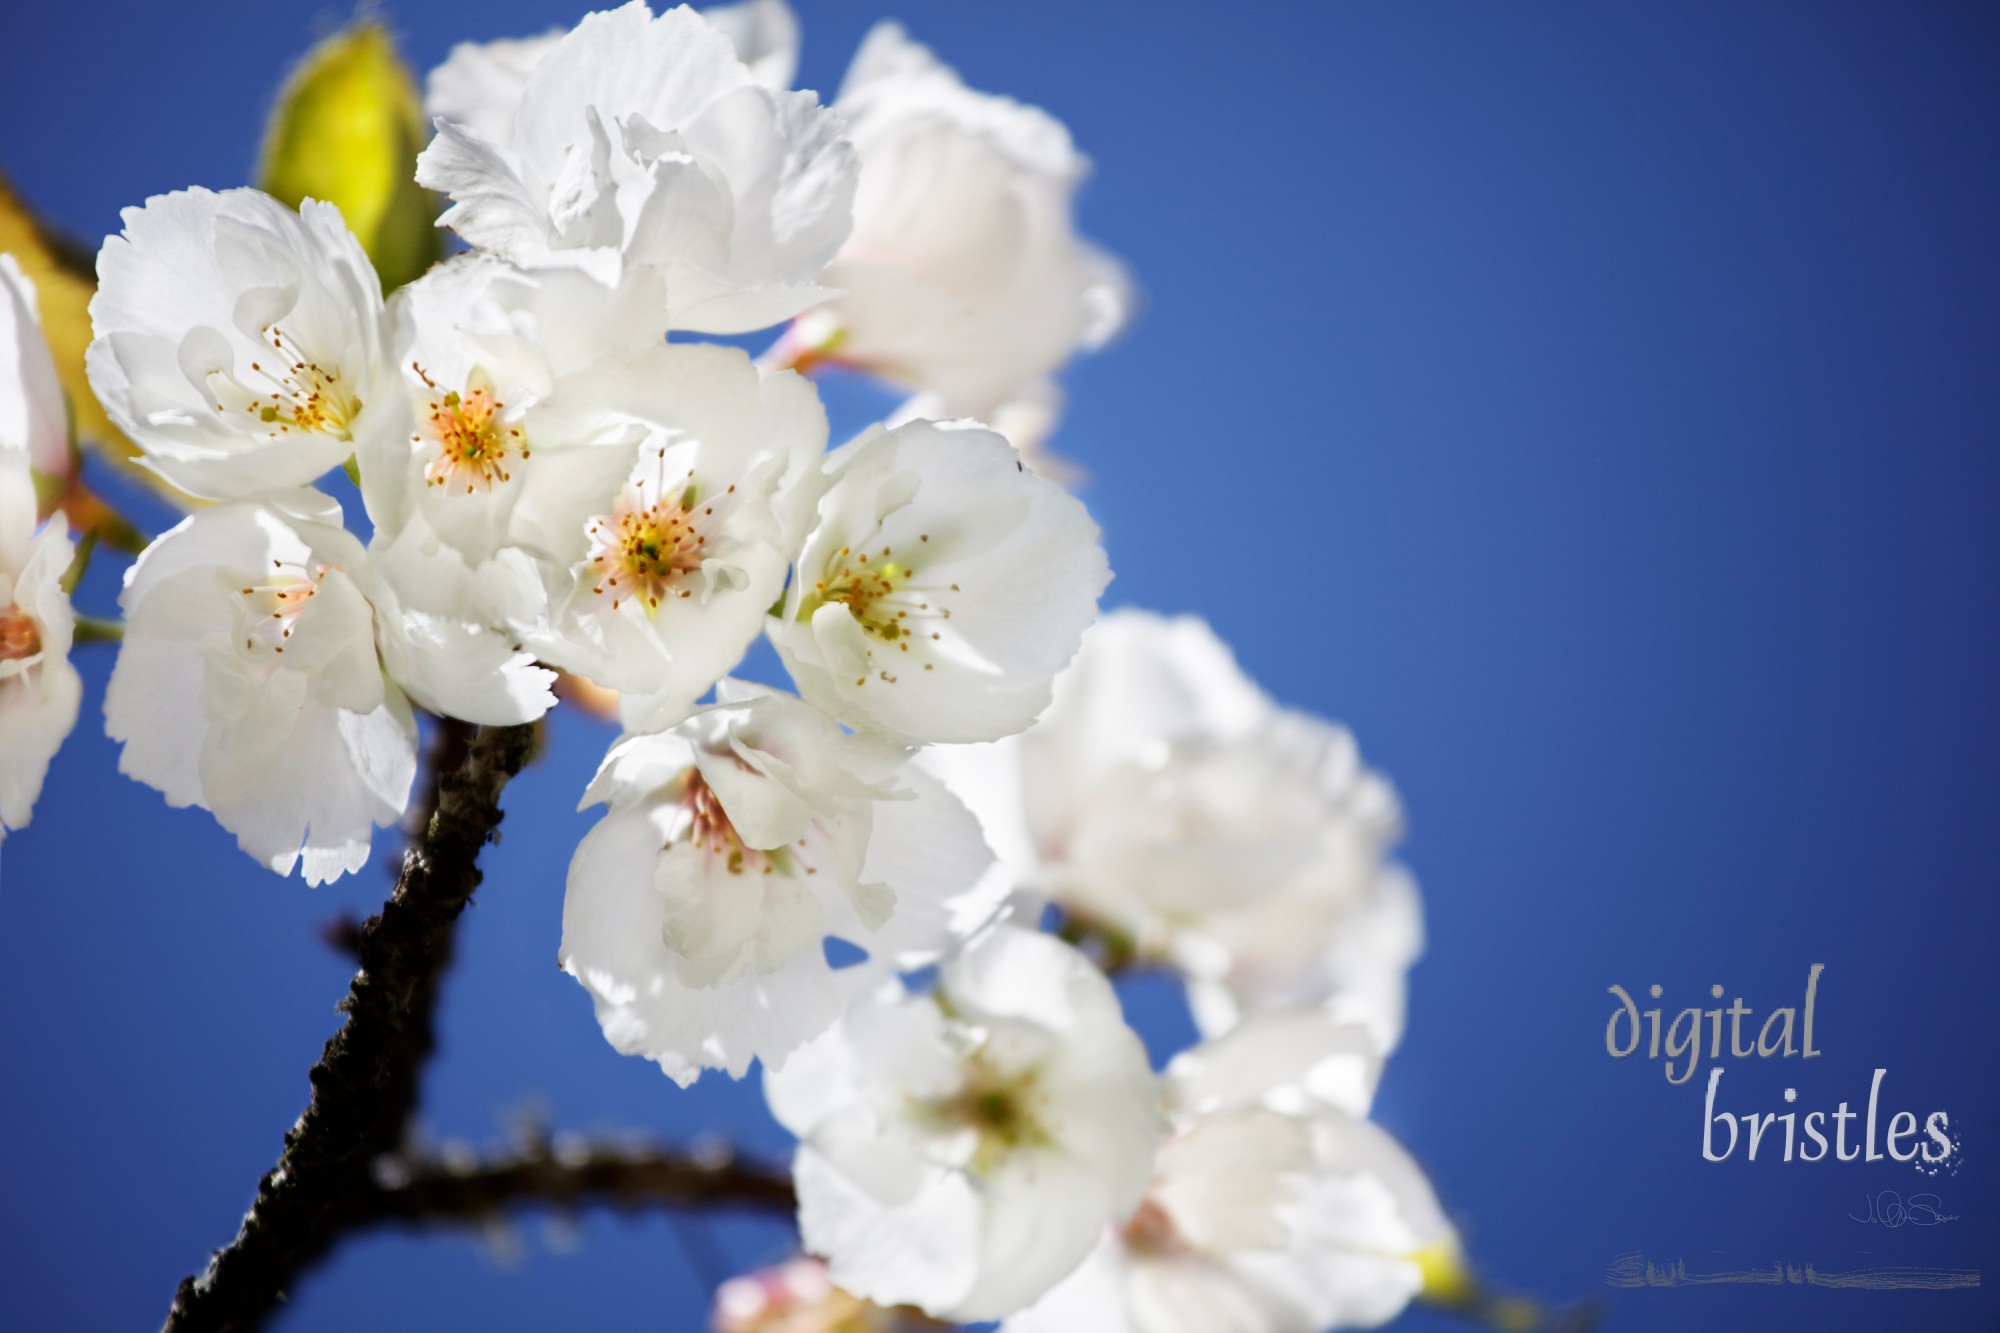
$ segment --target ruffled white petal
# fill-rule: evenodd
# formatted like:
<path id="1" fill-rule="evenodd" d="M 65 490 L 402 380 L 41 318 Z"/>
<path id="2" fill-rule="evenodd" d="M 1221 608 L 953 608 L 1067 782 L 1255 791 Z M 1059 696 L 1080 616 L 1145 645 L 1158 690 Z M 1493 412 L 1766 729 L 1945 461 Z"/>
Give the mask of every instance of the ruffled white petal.
<path id="1" fill-rule="evenodd" d="M 120 770 L 161 790 L 171 804 L 207 807 L 251 856 L 282 874 L 298 865 L 311 885 L 354 871 L 366 861 L 373 829 L 400 818 L 414 777 L 416 726 L 403 691 L 381 671 L 377 609 L 366 593 L 376 584 L 364 550 L 338 523 L 338 507 L 309 491 L 204 509 L 156 541 L 129 570 L 121 600 L 128 628 L 105 696 L 106 731 L 124 744 Z"/>
<path id="2" fill-rule="evenodd" d="M 304 484 L 338 465 L 379 432 L 392 437 L 402 430 L 400 398 L 380 383 L 386 366 L 380 287 L 372 266 L 334 207 L 309 200 L 296 212 L 259 191 L 194 189 L 151 198 L 144 207 L 124 210 L 122 234 L 108 238 L 98 257 L 99 284 L 90 307 L 95 336 L 85 358 L 91 384 L 112 420 L 140 447 L 148 466 L 188 493 L 213 498 L 242 497 Z"/>
<path id="3" fill-rule="evenodd" d="M 810 94 L 775 90 L 792 45 L 788 11 L 764 2 L 731 10 L 712 23 L 684 6 L 655 17 L 637 0 L 619 9 L 590 15 L 528 64 L 514 113 L 465 114 L 441 121 L 439 136 L 418 160 L 418 179 L 455 200 L 443 220 L 472 244 L 519 263 L 539 263 L 566 251 L 600 251 L 662 272 L 673 326 L 712 333 L 746 332 L 790 317 L 825 299 L 816 279 L 850 230 L 856 163 L 839 121 Z M 511 80 L 511 73 L 486 60 L 467 90 L 457 76 L 478 61 L 468 57 L 448 82 L 447 101 L 464 92 L 476 100 Z"/>

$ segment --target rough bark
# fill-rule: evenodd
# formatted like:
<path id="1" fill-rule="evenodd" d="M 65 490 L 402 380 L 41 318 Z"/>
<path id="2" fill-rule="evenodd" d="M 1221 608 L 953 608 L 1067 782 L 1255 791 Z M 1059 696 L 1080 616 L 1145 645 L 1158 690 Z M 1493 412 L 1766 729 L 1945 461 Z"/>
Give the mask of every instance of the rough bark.
<path id="1" fill-rule="evenodd" d="M 430 813 L 406 853 L 394 892 L 379 914 L 362 925 L 357 943 L 359 969 L 341 1006 L 347 1017 L 310 1072 L 310 1105 L 287 1135 L 279 1162 L 264 1178 L 235 1238 L 213 1256 L 203 1274 L 183 1280 L 164 1326 L 175 1333 L 256 1329 L 300 1276 L 348 1230 L 367 1221 L 377 1201 L 376 1162 L 398 1150 L 417 1100 L 421 1073 L 434 1045 L 433 1018 L 440 979 L 450 963 L 454 926 L 481 879 L 477 858 L 500 824 L 499 795 L 530 754 L 532 727 L 480 728 L 443 720 L 420 809 Z"/>

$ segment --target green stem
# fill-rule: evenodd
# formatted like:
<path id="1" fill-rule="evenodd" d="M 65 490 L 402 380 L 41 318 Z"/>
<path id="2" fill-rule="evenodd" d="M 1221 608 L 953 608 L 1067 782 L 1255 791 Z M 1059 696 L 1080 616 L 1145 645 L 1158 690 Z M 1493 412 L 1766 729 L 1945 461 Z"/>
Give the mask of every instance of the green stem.
<path id="1" fill-rule="evenodd" d="M 79 614 L 75 616 L 74 643 L 121 642 L 126 632 L 122 621 Z"/>

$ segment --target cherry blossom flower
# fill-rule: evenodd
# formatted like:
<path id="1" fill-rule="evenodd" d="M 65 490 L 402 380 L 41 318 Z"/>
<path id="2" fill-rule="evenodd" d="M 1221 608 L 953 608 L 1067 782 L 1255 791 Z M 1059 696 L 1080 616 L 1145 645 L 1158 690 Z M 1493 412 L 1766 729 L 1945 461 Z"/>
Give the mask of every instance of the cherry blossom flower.
<path id="1" fill-rule="evenodd" d="M 418 180 L 455 200 L 441 221 L 474 246 L 527 265 L 573 250 L 614 276 L 618 259 L 655 267 L 664 272 L 673 327 L 712 333 L 742 333 L 781 321 L 825 299 L 816 278 L 849 232 L 856 163 L 839 121 L 809 92 L 774 92 L 739 58 L 729 33 L 684 6 L 654 17 L 641 0 L 587 17 L 531 65 L 508 139 L 499 143 L 447 118 L 418 162 Z"/>
<path id="2" fill-rule="evenodd" d="M 73 548 L 60 516 L 37 530 L 36 497 L 26 440 L 18 439 L 19 425 L 33 420 L 35 405 L 22 400 L 35 390 L 31 378 L 20 375 L 18 367 L 35 363 L 32 355 L 19 356 L 14 367 L 0 367 L 0 419 L 9 435 L 0 438 L 0 834 L 28 825 L 51 760 L 77 720 L 82 688 L 79 674 L 69 660 L 75 616 L 61 581 L 73 558 Z M 39 339 L 39 329 L 32 324 L 13 329 L 17 336 Z"/>
<path id="3" fill-rule="evenodd" d="M 1371 1037 L 1359 1027 L 1335 1025 L 1320 1012 L 1260 1014 L 1228 1035 L 1176 1056 L 1163 1080 L 1173 1124 L 1144 1199 L 1126 1225 L 1108 1228 L 1089 1261 L 1035 1304 L 1005 1321 L 1004 1333 L 1067 1333 L 1084 1328 L 1105 1333 L 1317 1333 L 1325 1328 L 1370 1327 L 1394 1318 L 1423 1286 L 1428 1268 L 1457 1263 L 1458 1242 L 1421 1170 L 1389 1135 L 1363 1118 L 1380 1067 Z"/>
<path id="4" fill-rule="evenodd" d="M 823 1261 L 801 1256 L 779 1265 L 727 1280 L 717 1289 L 712 1333 L 943 1333 L 947 1327 L 906 1308 L 885 1308 L 850 1295 L 832 1284 Z"/>
<path id="5" fill-rule="evenodd" d="M 777 1118 L 802 1140 L 795 1161 L 803 1244 L 826 1260 L 838 1286 L 881 1304 L 909 1303 L 937 1317 L 966 1322 L 1000 1317 L 1035 1299 L 1084 1260 L 1106 1224 L 1124 1223 L 1144 1193 L 1160 1131 L 1157 1090 L 1142 1045 L 1124 1023 L 1110 986 L 1080 953 L 1051 937 L 1000 925 L 940 969 L 936 991 L 908 995 L 894 984 L 849 1011 L 838 1026 L 765 1075 L 766 1095 Z"/>
<path id="6" fill-rule="evenodd" d="M 490 145 L 504 146 L 512 143 L 516 119 L 529 73 L 563 38 L 565 30 L 557 28 L 533 37 L 458 43 L 426 79 L 425 110 L 428 117 L 454 122 Z M 789 90 L 796 68 L 799 45 L 798 20 L 784 0 L 744 0 L 740 3 L 701 9 L 701 17 L 726 36 L 756 82 L 777 94 Z"/>
<path id="7" fill-rule="evenodd" d="M 476 567 L 507 546 L 522 546 L 550 555 L 566 550 L 590 512 L 616 490 L 633 464 L 641 431 L 600 407 L 594 376 L 664 343 L 666 331 L 658 280 L 638 278 L 612 288 L 577 270 L 551 267 L 529 272 L 489 258 L 464 256 L 439 266 L 398 292 L 394 305 L 396 358 L 403 386 L 412 399 L 412 430 L 400 440 L 383 442 L 382 457 L 364 460 L 371 515 L 379 529 L 399 530 L 417 510 L 431 532 Z"/>
<path id="8" fill-rule="evenodd" d="M 1185 976 L 1203 1031 L 1219 1033 L 1255 1008 L 1322 1002 L 1339 1019 L 1366 1024 L 1386 1050 L 1401 1038 L 1407 970 L 1422 946 L 1421 908 L 1410 874 L 1389 858 L 1401 828 L 1400 806 L 1387 782 L 1364 766 L 1347 730 L 1273 703 L 1239 669 L 1228 651 L 1200 621 L 1120 609 L 1093 626 L 1042 721 L 1011 745 L 934 749 L 923 760 L 980 812 L 990 839 L 1021 883 L 1062 907 L 1072 926 L 1122 955 L 1172 966 Z"/>
<path id="9" fill-rule="evenodd" d="M 787 569 L 809 519 L 815 468 L 826 440 L 826 419 L 813 386 L 791 371 L 762 375 L 742 351 L 711 345 L 662 345 L 630 358 L 595 383 L 594 406 L 644 431 L 634 464 L 555 548 L 549 628 L 529 639 L 543 659 L 624 694 L 623 715 L 635 730 L 657 730 L 680 720 L 715 681 L 734 667 L 763 625 L 765 613 L 783 591 Z"/>
<path id="10" fill-rule="evenodd" d="M 123 213 L 124 233 L 107 239 L 98 258 L 99 286 L 89 308 L 95 332 L 86 360 L 90 383 L 112 420 L 141 448 L 146 465 L 183 491 L 205 498 L 239 498 L 305 484 L 347 460 L 377 432 L 392 440 L 402 432 L 403 396 L 388 382 L 381 288 L 369 260 L 334 206 L 307 199 L 298 212 L 255 190 L 190 190 L 159 196 Z"/>
<path id="11" fill-rule="evenodd" d="M 789 355 L 824 355 L 868 369 L 922 396 L 917 415 L 1038 424 L 1046 434 L 1046 423 L 1023 409 L 1058 402 L 1048 378 L 1077 351 L 1098 347 L 1122 325 L 1130 302 L 1127 282 L 1117 262 L 1076 235 L 1071 201 L 1089 166 L 1060 122 L 1037 108 L 974 90 L 893 22 L 873 28 L 853 61 L 836 103 L 863 163 L 851 235 L 823 280 L 842 294 L 802 319 L 785 339 Z M 1033 432 L 1014 440 L 1027 453 Z"/>
<path id="12" fill-rule="evenodd" d="M 34 284 L 11 254 L 0 254 L 0 450 L 23 449 L 32 471 L 48 477 L 63 478 L 71 472 L 70 439 L 65 401 L 48 345 L 41 330 Z"/>
<path id="13" fill-rule="evenodd" d="M 992 916 L 1004 891 L 971 815 L 934 780 L 906 768 L 901 750 L 844 734 L 834 722 L 789 695 L 725 680 L 716 702 L 668 732 L 627 737 L 611 750 L 583 799 L 610 807 L 572 859 L 564 911 L 562 965 L 591 992 L 606 1037 L 621 1053 L 646 1055 L 684 1085 L 709 1066 L 741 1077 L 754 1057 L 773 1067 L 835 1019 L 848 996 L 887 973 L 930 964 Z M 866 960 L 836 972 L 826 955 L 829 938 L 866 953 Z"/>
<path id="14" fill-rule="evenodd" d="M 248 854 L 282 875 L 298 864 L 309 884 L 323 883 L 366 863 L 373 829 L 401 816 L 414 774 L 416 731 L 410 700 L 470 721 L 507 724 L 530 720 L 551 705 L 550 676 L 496 635 L 401 609 L 356 539 L 342 528 L 338 504 L 315 492 L 300 489 L 201 510 L 152 543 L 128 572 L 121 600 L 127 628 L 104 700 L 107 731 L 124 744 L 120 771 L 162 791 L 170 805 L 208 808 Z"/>
<path id="15" fill-rule="evenodd" d="M 827 458 L 827 483 L 783 605 L 766 628 L 804 697 L 853 725 L 922 741 L 987 741 L 1028 727 L 1049 701 L 1052 680 L 1074 653 L 1110 575 L 1095 524 L 1081 504 L 1057 486 L 1025 469 L 1016 451 L 999 436 L 968 423 L 916 423 L 871 431 Z"/>

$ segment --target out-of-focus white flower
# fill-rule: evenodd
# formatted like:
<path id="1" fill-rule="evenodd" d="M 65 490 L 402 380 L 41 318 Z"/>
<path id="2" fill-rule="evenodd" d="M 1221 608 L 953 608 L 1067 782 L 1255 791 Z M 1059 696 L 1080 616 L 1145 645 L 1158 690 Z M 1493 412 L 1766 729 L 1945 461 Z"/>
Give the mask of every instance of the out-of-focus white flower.
<path id="1" fill-rule="evenodd" d="M 925 760 L 974 806 L 1020 881 L 1060 904 L 1073 922 L 1142 960 L 1166 963 L 1187 977 L 1197 1018 L 1206 1032 L 1224 1031 L 1248 1009 L 1323 1002 L 1337 1019 L 1365 1024 L 1389 1050 L 1403 1031 L 1406 971 L 1422 948 L 1421 912 L 1414 882 L 1389 856 L 1400 833 L 1400 808 L 1388 783 L 1364 766 L 1347 730 L 1274 704 L 1240 672 L 1229 652 L 1200 621 L 1121 609 L 1093 627 L 1040 723 L 1011 746 L 932 752 Z"/>
<path id="2" fill-rule="evenodd" d="M 634 730 L 657 730 L 684 717 L 697 698 L 739 661 L 783 589 L 787 567 L 802 538 L 828 427 L 811 383 L 788 371 L 762 376 L 744 352 L 713 345 L 661 345 L 634 356 L 595 380 L 587 402 L 644 432 L 635 463 L 567 535 L 554 566 L 550 628 L 528 640 L 544 659 L 624 694 L 624 718 Z"/>
<path id="3" fill-rule="evenodd" d="M 466 720 L 499 724 L 524 722 L 551 707 L 550 676 L 493 634 L 401 609 L 329 498 L 302 489 L 200 510 L 153 543 L 128 571 L 121 600 L 127 628 L 105 699 L 107 731 L 124 745 L 120 771 L 162 791 L 170 805 L 208 808 L 248 854 L 283 875 L 299 864 L 309 884 L 325 882 L 365 864 L 373 829 L 402 815 L 414 773 L 416 730 L 408 698 Z"/>
<path id="4" fill-rule="evenodd" d="M 564 911 L 562 965 L 591 992 L 605 1036 L 619 1051 L 649 1057 L 683 1085 L 710 1066 L 741 1077 L 754 1057 L 772 1067 L 833 1022 L 857 985 L 933 961 L 992 915 L 1004 890 L 972 816 L 934 780 L 903 767 L 901 751 L 844 734 L 833 721 L 792 697 L 727 680 L 717 689 L 720 700 L 667 733 L 626 737 L 610 752 L 583 800 L 611 807 L 578 848 L 571 865 Z M 866 952 L 867 959 L 836 973 L 825 952 L 831 938 Z"/>
<path id="5" fill-rule="evenodd" d="M 747 332 L 789 318 L 826 297 L 816 280 L 849 231 L 857 162 L 838 121 L 810 92 L 774 92 L 739 58 L 730 34 L 684 6 L 654 17 L 641 0 L 587 17 L 531 65 L 507 141 L 494 141 L 450 119 L 440 119 L 437 136 L 418 160 L 418 180 L 455 200 L 442 220 L 472 245 L 530 266 L 570 250 L 614 273 L 619 257 L 663 271 L 673 327 L 715 333 Z"/>
<path id="6" fill-rule="evenodd" d="M 893 429 L 874 429 L 828 457 L 826 486 L 782 609 L 767 630 L 804 696 L 852 725 L 923 741 L 978 741 L 1022 731 L 1049 702 L 1052 679 L 1072 657 L 1110 575 L 1096 525 L 1076 498 L 1024 468 L 1017 452 L 999 436 L 966 423 L 913 422 Z"/>
<path id="7" fill-rule="evenodd" d="M 1089 167 L 1062 124 L 1039 109 L 975 91 L 894 23 L 877 24 L 858 51 L 836 102 L 864 166 L 854 208 L 854 231 L 823 281 L 843 294 L 803 319 L 786 337 L 794 352 L 820 352 L 867 369 L 924 396 L 925 415 L 996 420 L 1008 403 L 1037 399 L 1053 403 L 1046 380 L 1076 352 L 1098 346 L 1122 325 L 1130 297 L 1121 266 L 1075 234 L 1072 196 Z"/>
<path id="8" fill-rule="evenodd" d="M 833 1285 L 821 1260 L 801 1256 L 783 1264 L 728 1279 L 717 1290 L 712 1333 L 943 1333 L 944 1326 L 906 1309 L 890 1309 L 859 1299 Z"/>
<path id="9" fill-rule="evenodd" d="M 332 205 L 307 200 L 298 213 L 257 190 L 190 190 L 154 197 L 143 207 L 123 211 L 124 233 L 107 239 L 98 257 L 99 285 L 90 307 L 95 336 L 85 359 L 91 385 L 113 421 L 141 448 L 146 465 L 186 493 L 209 498 L 238 498 L 305 484 L 344 462 L 377 431 L 390 440 L 403 433 L 404 396 L 384 377 L 388 369 L 379 281 L 362 248 Z"/>
<path id="10" fill-rule="evenodd" d="M 11 254 L 0 254 L 0 451 L 15 449 L 24 451 L 32 471 L 51 477 L 67 477 L 71 470 L 69 427 L 63 394 L 46 339 L 42 333 L 34 284 Z"/>
<path id="11" fill-rule="evenodd" d="M 430 118 L 448 120 L 466 128 L 489 145 L 504 146 L 512 143 L 516 118 L 529 74 L 563 37 L 565 30 L 559 28 L 531 37 L 455 44 L 445 61 L 431 71 L 426 80 L 425 111 Z M 730 39 L 737 55 L 760 85 L 780 94 L 790 89 L 800 47 L 797 18 L 784 0 L 745 0 L 741 3 L 703 9 L 700 16 Z"/>
<path id="12" fill-rule="evenodd" d="M 803 1244 L 828 1260 L 834 1283 L 881 1304 L 909 1303 L 942 1318 L 968 1322 L 999 1317 L 1031 1302 L 1083 1260 L 1107 1223 L 1123 1223 L 1144 1192 L 1160 1134 L 1159 1095 L 1139 1040 L 1124 1023 L 1110 985 L 1079 953 L 1051 937 L 1002 925 L 943 967 L 934 993 L 905 995 L 894 985 L 850 1010 L 838 1026 L 766 1076 L 766 1094 L 776 1117 L 802 1140 L 795 1163 Z"/>
<path id="13" fill-rule="evenodd" d="M 8 437 L 0 440 L 0 833 L 28 824 L 52 757 L 77 721 L 82 681 L 68 658 L 75 623 L 69 599 L 60 582 L 73 558 L 73 548 L 59 516 L 37 532 L 35 491 L 27 448 Z M 0 419 L 12 425 L 27 419 L 33 409 L 20 399 L 34 388 L 12 367 L 0 365 Z M 39 331 L 31 324 L 23 331 L 39 339 Z"/>
<path id="14" fill-rule="evenodd" d="M 703 18 L 729 38 L 737 55 L 760 85 L 780 93 L 790 90 L 796 72 L 800 43 L 798 19 L 785 0 L 742 0 L 736 3 L 705 8 L 700 11 Z"/>
<path id="15" fill-rule="evenodd" d="M 1006 1333 L 1318 1333 L 1322 1329 L 1373 1326 L 1394 1317 L 1423 1286 L 1427 1272 L 1457 1264 L 1458 1242 L 1420 1168 L 1390 1136 L 1363 1118 L 1379 1066 L 1372 1039 L 1362 1028 L 1337 1025 L 1317 1010 L 1252 1017 L 1229 1035 L 1177 1056 L 1164 1079 L 1174 1128 L 1159 1154 L 1152 1183 L 1129 1223 L 1108 1229 L 1088 1262 L 1034 1305 L 1005 1321 Z"/>

